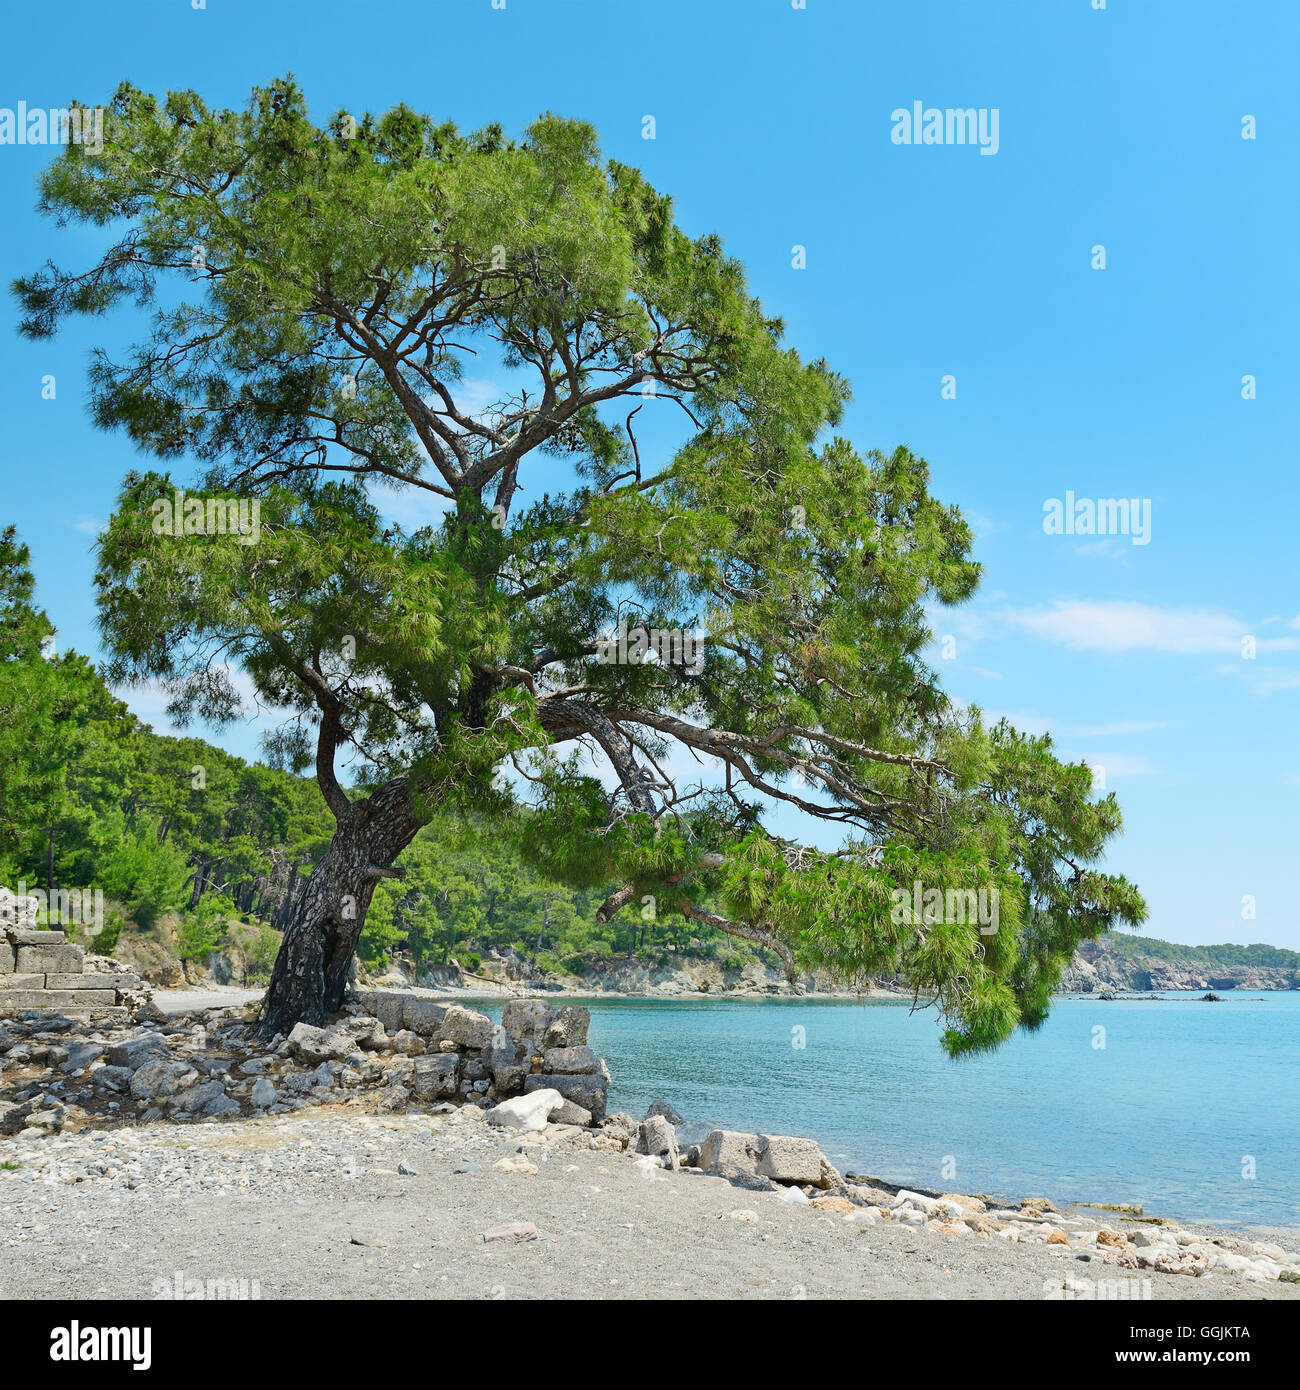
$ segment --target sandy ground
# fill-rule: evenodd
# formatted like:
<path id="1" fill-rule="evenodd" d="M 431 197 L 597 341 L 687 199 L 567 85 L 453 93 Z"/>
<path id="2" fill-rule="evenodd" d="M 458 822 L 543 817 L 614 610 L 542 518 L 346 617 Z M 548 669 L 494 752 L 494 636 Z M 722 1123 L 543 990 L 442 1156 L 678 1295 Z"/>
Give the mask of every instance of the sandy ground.
<path id="1" fill-rule="evenodd" d="M 451 1115 L 361 1116 L 328 1108 L 275 1117 L 185 1127 L 169 1124 L 13 1142 L 4 1155 L 24 1166 L 0 1173 L 0 1297 L 152 1298 L 177 1279 L 245 1281 L 261 1298 L 945 1298 L 1059 1298 L 1066 1279 L 1087 1291 L 1089 1280 L 1133 1279 L 1132 1298 L 1300 1298 L 1300 1285 L 1251 1283 L 1216 1271 L 1201 1279 L 1120 1270 L 1062 1248 L 1018 1245 L 902 1228 L 886 1221 L 871 1228 L 700 1174 L 646 1169 L 622 1153 L 576 1147 L 587 1135 L 551 1127 L 545 1143 L 525 1142 L 521 1153 L 538 1171 L 501 1171 L 495 1164 L 520 1158 L 521 1146 L 466 1109 Z M 488 1232 L 515 1222 L 535 1225 L 538 1237 L 520 1245 L 483 1241 Z"/>

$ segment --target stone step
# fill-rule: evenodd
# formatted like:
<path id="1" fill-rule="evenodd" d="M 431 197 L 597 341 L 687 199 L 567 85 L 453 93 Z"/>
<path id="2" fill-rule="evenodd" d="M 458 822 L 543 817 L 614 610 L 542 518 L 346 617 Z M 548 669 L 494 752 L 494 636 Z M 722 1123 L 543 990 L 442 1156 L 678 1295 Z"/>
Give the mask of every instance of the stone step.
<path id="1" fill-rule="evenodd" d="M 84 989 L 103 990 L 107 989 L 136 988 L 140 983 L 139 977 L 125 972 L 88 972 L 81 974 L 48 973 L 45 977 L 44 984 L 47 989 L 73 990 Z"/>
<path id="2" fill-rule="evenodd" d="M 116 990 L 96 990 L 6 989 L 0 992 L 0 1012 L 9 1013 L 30 1009 L 43 1010 L 62 1010 L 116 1004 Z"/>
<path id="3" fill-rule="evenodd" d="M 43 990 L 46 986 L 46 976 L 41 974 L 13 974 L 0 975 L 0 990 Z"/>
<path id="4" fill-rule="evenodd" d="M 9 929 L 6 933 L 12 943 L 19 946 L 26 945 L 38 946 L 59 945 L 66 943 L 66 935 L 62 930 L 47 929 L 22 928 L 18 929 Z"/>
<path id="5" fill-rule="evenodd" d="M 83 973 L 84 961 L 84 947 L 73 945 L 54 944 L 50 945 L 20 945 L 17 950 L 17 973 Z"/>

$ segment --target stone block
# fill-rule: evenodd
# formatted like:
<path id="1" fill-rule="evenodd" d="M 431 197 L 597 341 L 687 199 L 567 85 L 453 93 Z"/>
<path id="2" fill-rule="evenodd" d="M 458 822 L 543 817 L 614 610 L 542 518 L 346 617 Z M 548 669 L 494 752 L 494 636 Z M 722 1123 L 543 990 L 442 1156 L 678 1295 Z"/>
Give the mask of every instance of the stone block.
<path id="1" fill-rule="evenodd" d="M 0 976 L 0 990 L 6 989 L 17 990 L 44 990 L 47 986 L 47 977 L 42 974 L 23 974 L 14 973 Z"/>
<path id="2" fill-rule="evenodd" d="M 15 945 L 48 946 L 65 944 L 66 934 L 60 930 L 31 928 L 11 930 L 8 934 Z"/>
<path id="3" fill-rule="evenodd" d="M 442 1041 L 449 1041 L 460 1047 L 482 1050 L 489 1048 L 492 1042 L 493 1025 L 487 1016 L 475 1010 L 452 1004 L 446 1010 L 444 1017 L 437 1026 L 437 1036 Z"/>
<path id="4" fill-rule="evenodd" d="M 599 1071 L 600 1059 L 591 1048 L 584 1046 L 567 1046 L 546 1049 L 543 1053 L 543 1070 L 549 1073 L 572 1074 L 593 1074 Z"/>
<path id="5" fill-rule="evenodd" d="M 104 990 L 134 987 L 138 984 L 138 978 L 125 974 L 118 975 L 106 972 L 97 972 L 84 974 L 70 974 L 48 973 L 45 978 L 45 987 L 49 989 L 83 989 Z"/>
<path id="6" fill-rule="evenodd" d="M 403 1027 L 402 1015 L 405 996 L 393 991 L 363 989 L 355 992 L 355 1000 L 368 1015 L 377 1017 L 388 1033 L 394 1033 Z"/>
<path id="7" fill-rule="evenodd" d="M 821 1185 L 823 1156 L 816 1141 L 790 1136 L 760 1136 L 764 1146 L 755 1170 L 761 1175 L 783 1183 Z"/>
<path id="8" fill-rule="evenodd" d="M 553 1011 L 546 1021 L 541 1040 L 543 1048 L 567 1048 L 582 1047 L 587 1044 L 590 1022 L 590 1010 L 577 1006 L 564 1006 Z"/>
<path id="9" fill-rule="evenodd" d="M 447 1006 L 436 1001 L 415 996 L 406 996 L 401 1000 L 400 1027 L 426 1038 L 438 1036 L 439 1030 L 448 1010 Z"/>
<path id="10" fill-rule="evenodd" d="M 517 1041 L 535 1037 L 539 1031 L 543 1031 L 551 1011 L 550 1006 L 544 999 L 512 999 L 506 1003 L 503 1009 L 502 1022 L 510 1037 Z"/>
<path id="11" fill-rule="evenodd" d="M 53 945 L 19 945 L 17 949 L 17 961 L 16 968 L 18 973 L 82 973 L 84 966 L 84 948 L 74 945 L 57 944 Z"/>
<path id="12" fill-rule="evenodd" d="M 80 990 L 76 991 L 60 990 L 0 990 L 0 1010 L 7 1013 L 25 1010 L 49 1010 L 86 1009 L 101 1005 L 112 1006 L 116 1001 L 116 991 Z"/>
<path id="13" fill-rule="evenodd" d="M 700 1146 L 699 1168 L 707 1172 L 714 1172 L 724 1169 L 733 1169 L 751 1173 L 756 1172 L 758 1159 L 762 1151 L 762 1143 L 758 1135 L 720 1130 L 713 1130 L 708 1133 Z"/>
<path id="14" fill-rule="evenodd" d="M 428 1101 L 455 1095 L 457 1091 L 457 1074 L 460 1057 L 454 1053 L 438 1053 L 413 1059 L 412 1090 L 417 1100 Z"/>
<path id="15" fill-rule="evenodd" d="M 15 969 L 15 955 L 14 948 L 5 937 L 0 936 L 0 977 L 12 974 Z"/>
<path id="16" fill-rule="evenodd" d="M 125 971 L 88 971 L 82 978 L 93 981 L 92 985 L 82 987 L 101 988 L 114 988 L 120 990 L 142 988 L 142 978 L 137 974 Z"/>

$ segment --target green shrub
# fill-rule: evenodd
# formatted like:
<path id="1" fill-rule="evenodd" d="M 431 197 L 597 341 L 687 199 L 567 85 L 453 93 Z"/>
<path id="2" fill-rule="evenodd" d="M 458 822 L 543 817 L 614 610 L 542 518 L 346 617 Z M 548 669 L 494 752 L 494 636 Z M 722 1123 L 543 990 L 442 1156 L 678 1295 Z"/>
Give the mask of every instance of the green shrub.
<path id="1" fill-rule="evenodd" d="M 269 982 L 281 940 L 280 934 L 268 925 L 260 924 L 250 936 L 246 934 L 242 943 L 245 954 L 245 968 L 246 982 L 250 984 L 264 984 Z"/>
<path id="2" fill-rule="evenodd" d="M 181 960 L 199 961 L 204 959 L 225 944 L 228 938 L 228 918 L 234 915 L 234 904 L 229 898 L 218 894 L 208 894 L 202 898 L 197 909 L 182 916 L 177 926 L 177 953 Z"/>
<path id="3" fill-rule="evenodd" d="M 92 938 L 91 948 L 95 953 L 107 956 L 111 956 L 116 948 L 125 923 L 123 916 L 117 912 L 108 912 L 101 930 Z"/>
<path id="4" fill-rule="evenodd" d="M 570 954 L 563 959 L 561 963 L 563 969 L 571 974 L 579 976 L 584 975 L 587 970 L 587 963 L 581 954 Z"/>

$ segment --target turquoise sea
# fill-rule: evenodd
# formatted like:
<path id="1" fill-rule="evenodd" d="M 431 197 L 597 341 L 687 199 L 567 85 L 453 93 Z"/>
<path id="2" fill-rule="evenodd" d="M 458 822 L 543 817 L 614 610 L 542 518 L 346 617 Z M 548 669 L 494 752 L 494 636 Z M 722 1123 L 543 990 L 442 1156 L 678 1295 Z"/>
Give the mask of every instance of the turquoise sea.
<path id="1" fill-rule="evenodd" d="M 900 1182 L 1011 1197 L 1042 1195 L 1069 1201 L 1140 1202 L 1149 1213 L 1239 1225 L 1300 1225 L 1300 992 L 1252 992 L 1205 1004 L 1197 995 L 1169 994 L 1156 1001 L 1060 998 L 1040 1032 L 1016 1035 L 997 1053 L 952 1063 L 940 1051 L 935 1016 L 902 1003 L 823 1000 L 582 1000 L 592 1013 L 591 1043 L 607 1060 L 614 1080 L 610 1107 L 640 1116 L 655 1097 L 668 1099 L 690 1123 L 815 1137 L 838 1168 Z"/>

